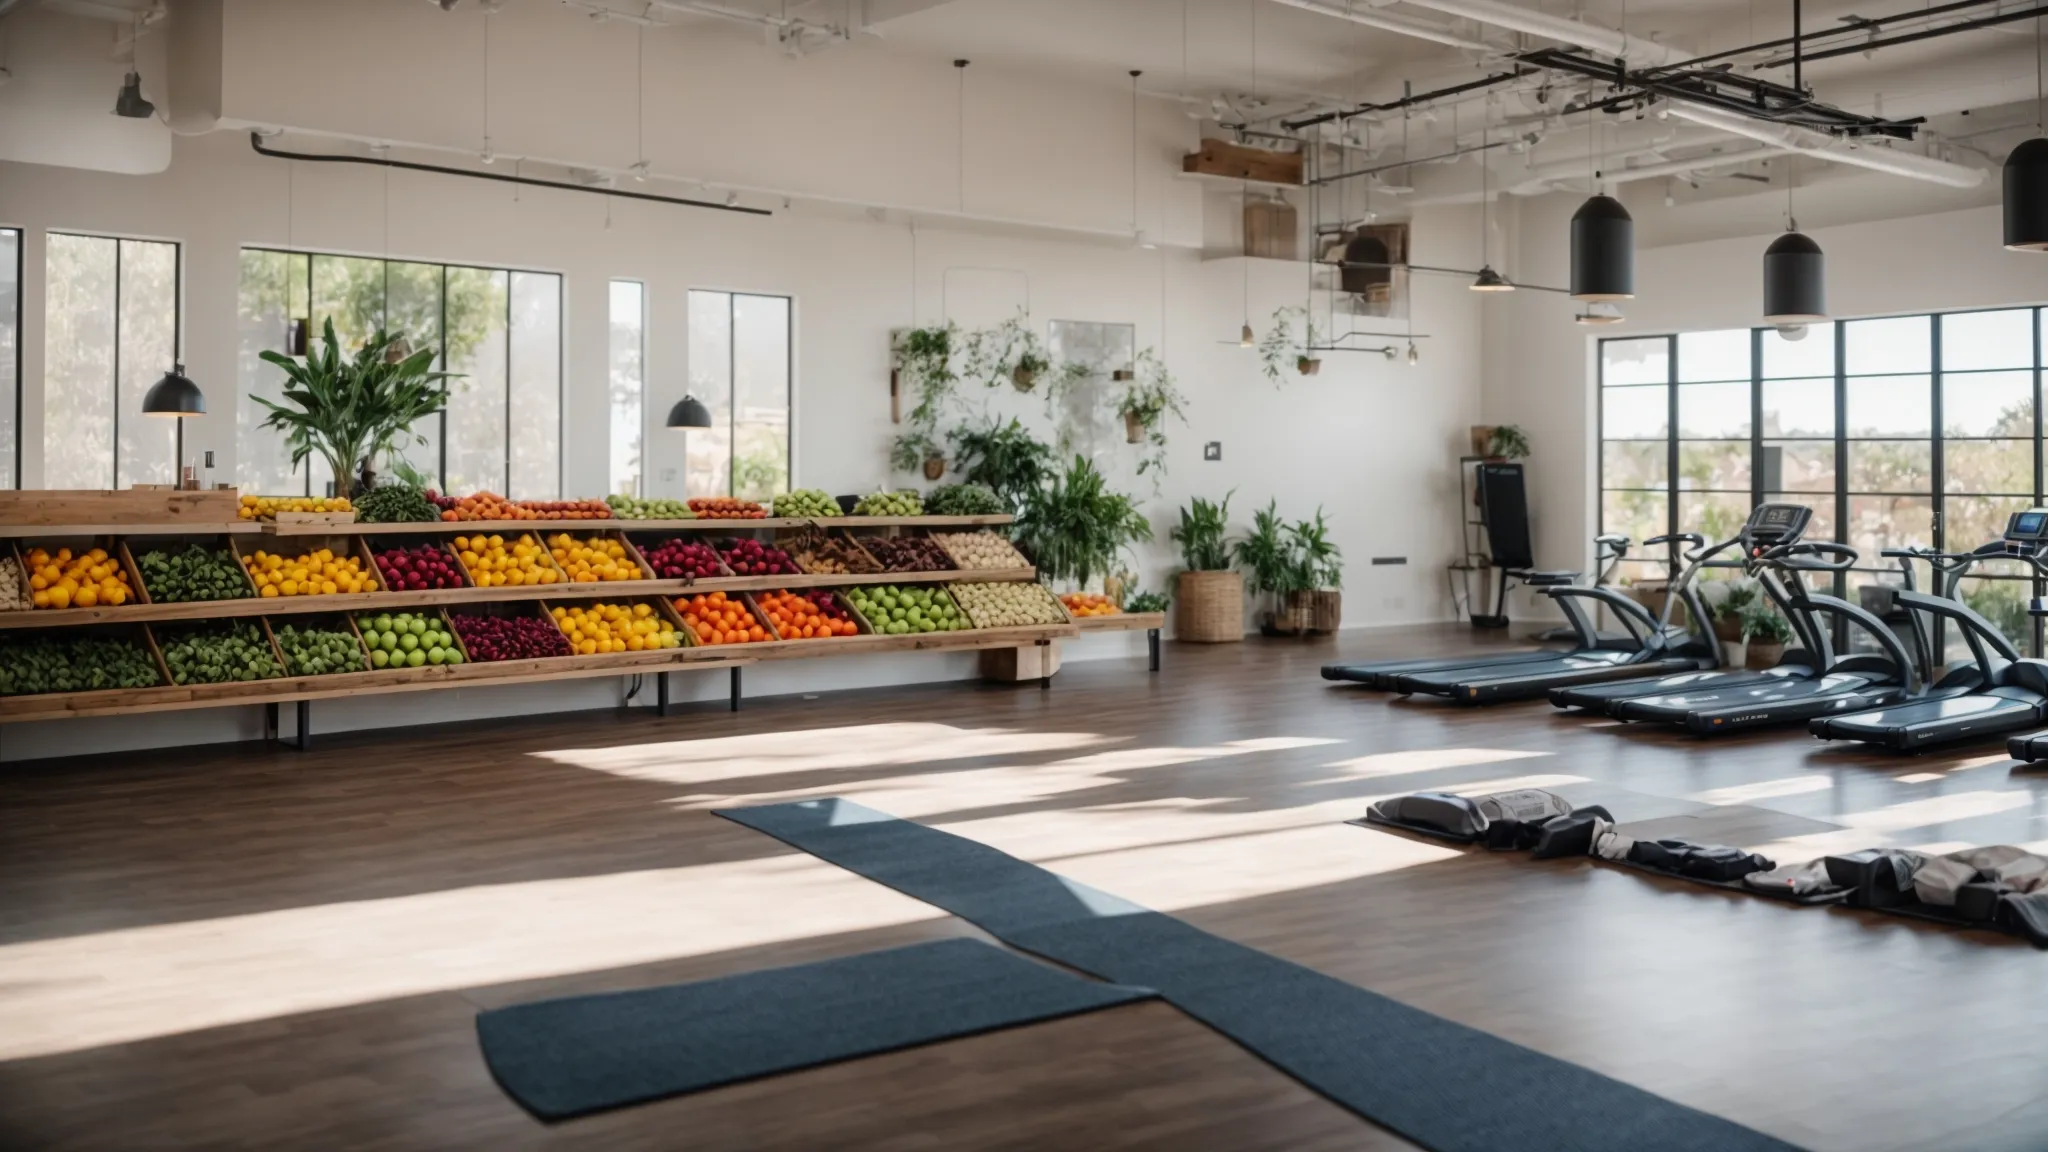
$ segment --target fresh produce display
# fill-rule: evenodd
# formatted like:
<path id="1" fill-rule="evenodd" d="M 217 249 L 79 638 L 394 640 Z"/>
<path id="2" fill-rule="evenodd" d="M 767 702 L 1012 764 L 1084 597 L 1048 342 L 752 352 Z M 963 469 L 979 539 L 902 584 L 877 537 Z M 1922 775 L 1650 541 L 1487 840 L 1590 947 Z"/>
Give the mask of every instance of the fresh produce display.
<path id="1" fill-rule="evenodd" d="M 859 628 L 846 608 L 832 592 L 822 590 L 803 594 L 787 591 L 778 591 L 759 596 L 758 602 L 762 612 L 770 621 L 781 639 L 790 640 L 858 635 Z"/>
<path id="2" fill-rule="evenodd" d="M 610 519 L 611 508 L 604 501 L 513 502 L 488 490 L 458 499 L 442 496 L 429 489 L 425 494 L 440 510 L 440 519 L 447 522 L 482 521 Z"/>
<path id="3" fill-rule="evenodd" d="M 534 535 L 521 534 L 508 546 L 502 535 L 456 536 L 452 543 L 473 584 L 479 588 L 506 586 L 551 585 L 560 582 L 562 577 Z"/>
<path id="4" fill-rule="evenodd" d="M 718 548 L 723 559 L 734 574 L 742 576 L 801 574 L 801 570 L 786 551 L 751 538 L 743 537 L 719 541 Z"/>
<path id="5" fill-rule="evenodd" d="M 1130 597 L 1124 606 L 1125 611 L 1131 613 L 1153 613 L 1166 611 L 1170 605 L 1170 599 L 1165 593 L 1144 591 Z"/>
<path id="6" fill-rule="evenodd" d="M 22 579 L 21 570 L 16 560 L 11 556 L 0 555 L 0 611 L 28 610 L 32 604 L 26 593 L 26 582 Z"/>
<path id="7" fill-rule="evenodd" d="M 993 628 L 1065 623 L 1066 618 L 1061 605 L 1043 585 L 1035 582 L 972 583 L 952 585 L 952 591 L 961 606 L 977 627 Z"/>
<path id="8" fill-rule="evenodd" d="M 959 569 L 973 571 L 1023 568 L 1030 567 L 1030 562 L 1005 537 L 993 532 L 984 531 L 971 533 L 936 533 L 932 538 L 950 556 Z"/>
<path id="9" fill-rule="evenodd" d="M 902 490 L 894 492 L 877 492 L 861 498 L 855 505 L 853 513 L 859 516 L 883 516 L 898 517 L 923 515 L 925 510 L 921 496 L 915 490 Z"/>
<path id="10" fill-rule="evenodd" d="M 718 498 L 693 498 L 688 501 L 688 507 L 698 517 L 712 519 L 762 519 L 767 517 L 767 512 L 759 503 L 722 497 Z"/>
<path id="11" fill-rule="evenodd" d="M 879 565 L 856 545 L 847 540 L 816 531 L 807 531 L 787 544 L 786 549 L 800 568 L 808 574 L 868 574 L 882 571 Z"/>
<path id="12" fill-rule="evenodd" d="M 287 624 L 275 629 L 274 635 L 284 657 L 287 674 L 294 676 L 303 676 L 366 671 L 368 667 L 362 645 L 354 634 L 348 631 Z"/>
<path id="13" fill-rule="evenodd" d="M 536 616 L 497 616 L 478 614 L 453 614 L 451 620 L 455 631 L 473 661 L 492 662 L 567 656 L 571 654 L 566 636 L 552 619 Z"/>
<path id="14" fill-rule="evenodd" d="M 728 575 L 716 548 L 708 544 L 679 538 L 673 538 L 661 542 L 652 548 L 643 550 L 642 554 L 658 579 L 703 579 Z"/>
<path id="15" fill-rule="evenodd" d="M 161 680 L 155 661 L 141 643 L 114 636 L 53 637 L 45 632 L 0 643 L 0 696 L 116 689 L 139 689 L 157 686 Z"/>
<path id="16" fill-rule="evenodd" d="M 322 548 L 291 558 L 258 549 L 245 558 L 248 572 L 263 597 L 311 596 L 371 592 L 378 590 L 357 556 L 337 555 L 332 549 Z"/>
<path id="17" fill-rule="evenodd" d="M 639 498 L 622 495 L 613 495 L 605 498 L 614 517 L 620 519 L 645 520 L 689 519 L 696 516 L 683 501 L 664 498 Z"/>
<path id="18" fill-rule="evenodd" d="M 573 650 L 584 655 L 645 651 L 681 647 L 684 641 L 673 625 L 648 602 L 628 604 L 599 603 L 572 607 L 557 606 L 550 611 L 554 621 L 566 637 Z"/>
<path id="19" fill-rule="evenodd" d="M 935 542 L 928 537 L 865 537 L 860 541 L 867 551 L 889 572 L 947 571 L 955 568 L 955 561 Z"/>
<path id="20" fill-rule="evenodd" d="M 739 596 L 728 597 L 724 591 L 674 600 L 674 606 L 701 645 L 720 645 L 767 641 L 773 639 Z"/>
<path id="21" fill-rule="evenodd" d="M 992 489 L 980 484 L 939 485 L 925 497 L 924 506 L 926 514 L 943 516 L 994 515 L 1009 512 L 1001 499 Z"/>
<path id="22" fill-rule="evenodd" d="M 360 522 L 391 523 L 433 522 L 440 519 L 440 510 L 428 500 L 422 490 L 405 484 L 385 484 L 359 496 L 355 502 L 356 519 Z"/>
<path id="23" fill-rule="evenodd" d="M 174 603 L 239 599 L 255 595 L 242 566 L 229 549 L 208 547 L 195 543 L 180 548 L 160 548 L 142 553 L 135 561 L 145 587 L 154 603 Z"/>
<path id="24" fill-rule="evenodd" d="M 95 547 L 75 555 L 69 547 L 60 547 L 54 555 L 39 546 L 24 553 L 32 605 L 37 609 L 56 609 L 122 605 L 135 596 L 127 572 L 105 549 Z"/>
<path id="25" fill-rule="evenodd" d="M 386 588 L 391 591 L 415 591 L 460 588 L 466 585 L 456 558 L 439 544 L 419 544 L 410 546 L 391 547 L 373 552 L 373 558 Z"/>
<path id="26" fill-rule="evenodd" d="M 800 518 L 825 518 L 842 516 L 842 511 L 836 498 L 818 489 L 797 489 L 773 499 L 773 515 L 777 517 Z"/>
<path id="27" fill-rule="evenodd" d="M 1059 599 L 1073 617 L 1098 617 L 1120 614 L 1121 609 L 1106 597 L 1100 594 L 1078 593 L 1062 594 Z"/>
<path id="28" fill-rule="evenodd" d="M 244 495 L 239 498 L 238 517 L 243 520 L 274 520 L 278 512 L 315 513 L 345 512 L 353 509 L 347 497 L 310 497 L 296 496 L 280 497 Z"/>
<path id="29" fill-rule="evenodd" d="M 524 501 L 514 504 L 515 508 L 534 514 L 531 518 L 550 520 L 589 520 L 612 519 L 613 513 L 608 503 L 600 500 L 583 500 L 579 501 Z"/>
<path id="30" fill-rule="evenodd" d="M 283 672 L 265 634 L 254 623 L 240 622 L 225 627 L 201 629 L 162 637 L 163 655 L 175 685 L 243 682 L 280 677 Z"/>
<path id="31" fill-rule="evenodd" d="M 637 580 L 644 578 L 644 573 L 620 540 L 597 536 L 579 539 L 568 533 L 559 533 L 548 539 L 550 554 L 573 583 Z"/>
<path id="32" fill-rule="evenodd" d="M 355 618 L 373 668 L 399 668 L 464 663 L 464 656 L 454 637 L 437 616 L 423 613 L 380 613 L 374 616 L 361 615 Z"/>
<path id="33" fill-rule="evenodd" d="M 974 626 L 944 588 L 910 585 L 881 585 L 848 589 L 845 597 L 868 621 L 874 632 L 885 634 L 925 633 L 964 630 Z"/>

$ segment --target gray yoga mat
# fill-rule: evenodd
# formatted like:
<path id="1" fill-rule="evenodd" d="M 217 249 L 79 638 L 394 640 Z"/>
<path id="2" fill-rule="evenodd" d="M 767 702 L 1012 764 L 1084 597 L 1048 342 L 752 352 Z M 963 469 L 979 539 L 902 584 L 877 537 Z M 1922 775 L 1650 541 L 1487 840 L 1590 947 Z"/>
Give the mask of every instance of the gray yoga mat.
<path id="1" fill-rule="evenodd" d="M 1641 1152 L 1784 1152 L 1794 1146 L 1596 1073 L 1224 939 L 979 844 L 838 799 L 723 810 L 718 814 L 968 920 L 1005 942 L 1115 983 L 1155 987 L 1164 999 L 1340 1105 L 1435 1152 Z"/>
<path id="2" fill-rule="evenodd" d="M 518 1103 L 543 1120 L 557 1120 L 827 1063 L 1076 1014 L 1152 997 L 1152 990 L 1089 982 L 977 940 L 953 939 L 686 984 L 538 1002 L 484 1012 L 476 1019 L 479 1038 L 491 1074 Z"/>

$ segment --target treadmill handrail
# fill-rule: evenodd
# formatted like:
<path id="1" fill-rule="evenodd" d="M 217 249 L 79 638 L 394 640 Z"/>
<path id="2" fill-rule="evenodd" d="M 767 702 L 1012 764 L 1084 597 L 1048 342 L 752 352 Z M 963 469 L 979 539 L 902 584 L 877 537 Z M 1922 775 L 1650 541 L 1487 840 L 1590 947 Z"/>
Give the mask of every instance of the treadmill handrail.
<path id="1" fill-rule="evenodd" d="M 1999 657 L 2008 662 L 2021 660 L 2023 656 L 2006 636 L 1997 630 L 1997 626 L 1966 604 L 1946 597 L 1938 597 L 1918 592 L 1902 590 L 1894 594 L 1899 601 L 1933 615 L 1944 616 L 1959 622 L 1968 633 L 1975 633 Z M 1988 677 L 1993 669 L 1980 651 L 1973 657 Z"/>
<path id="2" fill-rule="evenodd" d="M 1894 633 L 1877 617 L 1858 606 L 1829 595 L 1803 592 L 1797 602 L 1804 609 L 1832 612 L 1864 630 L 1882 648 L 1898 670 L 1900 680 L 1909 695 L 1918 694 L 1921 683 L 1916 666 Z M 1820 669 L 1825 676 L 1836 662 L 1830 660 L 1828 666 Z"/>

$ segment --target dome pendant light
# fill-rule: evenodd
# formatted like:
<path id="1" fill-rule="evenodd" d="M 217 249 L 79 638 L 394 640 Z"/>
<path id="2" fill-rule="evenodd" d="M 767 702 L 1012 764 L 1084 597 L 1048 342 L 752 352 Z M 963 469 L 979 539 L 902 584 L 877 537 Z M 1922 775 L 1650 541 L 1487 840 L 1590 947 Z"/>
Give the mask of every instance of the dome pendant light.
<path id="1" fill-rule="evenodd" d="M 1481 244 L 1482 267 L 1469 289 L 1478 292 L 1513 292 L 1516 286 L 1491 267 L 1486 257 L 1489 238 L 1489 211 L 1490 205 L 1487 158 L 1485 154 L 1490 144 L 1489 135 L 1488 112 L 1482 103 L 1482 145 L 1479 151 L 1479 160 L 1482 172 L 1482 191 Z"/>
<path id="2" fill-rule="evenodd" d="M 2044 128 L 2044 106 L 2042 52 L 2042 20 L 2037 18 L 2036 50 L 2037 60 L 2037 112 L 2036 135 L 2020 144 L 2010 152 L 2003 166 L 2004 247 L 2016 251 L 2048 251 L 2048 128 Z"/>
<path id="3" fill-rule="evenodd" d="M 1792 177 L 1788 161 L 1788 204 L 1787 231 L 1769 246 L 1764 255 L 1764 322 L 1783 331 L 1826 320 L 1824 254 L 1816 242 L 1797 230 L 1796 218 L 1791 215 Z"/>
<path id="4" fill-rule="evenodd" d="M 1570 228 L 1571 267 L 1570 280 L 1570 299 L 1589 303 L 1609 303 L 1633 298 L 1633 220 L 1621 202 L 1603 193 L 1595 177 L 1592 194 L 1572 217 Z M 1588 103 L 1589 137 L 1598 132 L 1590 97 Z M 1594 151 L 1589 145 L 1589 161 Z"/>

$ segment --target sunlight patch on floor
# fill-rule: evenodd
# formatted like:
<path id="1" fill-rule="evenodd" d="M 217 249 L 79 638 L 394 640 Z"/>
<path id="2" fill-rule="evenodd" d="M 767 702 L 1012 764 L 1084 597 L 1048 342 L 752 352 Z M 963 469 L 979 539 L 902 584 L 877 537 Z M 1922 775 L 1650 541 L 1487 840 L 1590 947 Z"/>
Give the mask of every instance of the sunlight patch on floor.
<path id="1" fill-rule="evenodd" d="M 941 911 L 806 855 L 777 855 L 730 863 L 475 887 L 143 927 L 0 946 L 0 1060 L 33 1057 L 420 994 L 626 966 L 943 917 Z"/>
<path id="2" fill-rule="evenodd" d="M 1809 774 L 1709 790 L 1693 794 L 1686 799 L 1716 806 L 1746 804 L 1759 800 L 1825 791 L 1834 786 L 1828 777 Z"/>
<path id="3" fill-rule="evenodd" d="M 533 755 L 558 763 L 631 778 L 681 784 L 743 779 L 770 775 L 901 766 L 944 761 L 1065 751 L 1123 742 L 1129 738 L 1078 732 L 1033 732 L 1005 729 L 969 729 L 934 723 L 900 722 L 833 728 L 639 744 L 607 748 L 548 750 Z"/>
<path id="4" fill-rule="evenodd" d="M 1838 823 L 1861 830 L 1890 832 L 1931 826 L 1993 814 L 2032 804 L 2032 797 L 2026 792 L 1997 792 L 1980 790 L 1930 797 L 1866 811 L 1833 817 Z"/>
<path id="5" fill-rule="evenodd" d="M 2006 765 L 2015 763 L 2009 755 L 2002 753 L 1997 753 L 1960 760 L 1945 771 L 1952 773 L 1997 765 Z"/>
<path id="6" fill-rule="evenodd" d="M 1320 767 L 1336 771 L 1316 782 L 1372 779 L 1553 755 L 1549 752 L 1490 748 L 1435 748 L 1378 753 L 1329 763 Z"/>
<path id="7" fill-rule="evenodd" d="M 1915 784 L 1937 782 L 1945 779 L 1944 774 L 1936 772 L 1923 772 L 1903 775 L 1896 778 L 1898 783 Z"/>

